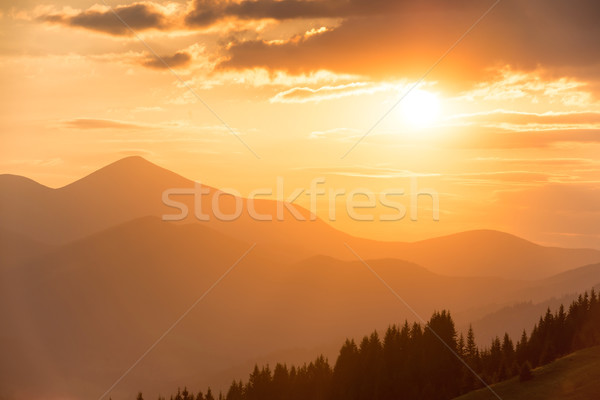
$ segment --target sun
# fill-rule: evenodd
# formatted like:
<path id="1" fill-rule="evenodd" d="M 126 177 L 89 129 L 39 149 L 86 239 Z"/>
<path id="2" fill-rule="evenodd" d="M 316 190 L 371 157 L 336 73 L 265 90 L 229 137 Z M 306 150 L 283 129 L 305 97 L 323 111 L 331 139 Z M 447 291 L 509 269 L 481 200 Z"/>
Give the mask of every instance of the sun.
<path id="1" fill-rule="evenodd" d="M 410 125 L 414 127 L 421 128 L 430 126 L 436 121 L 439 116 L 440 110 L 440 101 L 436 95 L 427 91 L 419 89 L 415 89 L 408 94 L 402 101 L 401 105 L 401 109 L 404 120 Z"/>

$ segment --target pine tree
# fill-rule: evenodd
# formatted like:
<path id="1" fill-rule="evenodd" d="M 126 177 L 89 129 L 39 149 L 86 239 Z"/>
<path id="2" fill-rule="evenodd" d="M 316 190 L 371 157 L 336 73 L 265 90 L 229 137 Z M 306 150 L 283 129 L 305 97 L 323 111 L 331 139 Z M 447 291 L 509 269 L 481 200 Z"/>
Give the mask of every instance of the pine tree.
<path id="1" fill-rule="evenodd" d="M 529 362 L 525 362 L 522 366 L 520 370 L 519 377 L 519 381 L 522 382 L 528 381 L 532 379 L 533 375 L 531 370 L 531 366 Z"/>
<path id="2" fill-rule="evenodd" d="M 477 366 L 478 354 L 478 350 L 475 341 L 475 337 L 473 329 L 470 324 L 467 336 L 466 351 L 466 355 L 467 361 L 472 368 L 474 368 Z"/>
<path id="3" fill-rule="evenodd" d="M 207 400 L 214 400 L 214 398 L 212 394 L 212 392 L 210 388 L 210 386 L 207 390 L 207 392 L 205 398 Z"/>
<path id="4" fill-rule="evenodd" d="M 465 356 L 465 342 L 464 337 L 462 331 L 459 336 L 459 338 L 457 348 L 457 354 L 462 358 L 466 357 Z"/>

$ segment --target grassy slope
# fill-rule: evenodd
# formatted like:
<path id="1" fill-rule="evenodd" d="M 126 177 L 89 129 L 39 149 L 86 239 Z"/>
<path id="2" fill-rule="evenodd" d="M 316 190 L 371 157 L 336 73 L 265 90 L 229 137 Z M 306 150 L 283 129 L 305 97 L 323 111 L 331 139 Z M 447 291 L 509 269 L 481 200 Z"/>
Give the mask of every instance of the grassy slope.
<path id="1" fill-rule="evenodd" d="M 581 400 L 596 399 L 600 397 L 600 346 L 582 350 L 560 359 L 548 365 L 535 369 L 533 380 L 522 383 L 515 378 L 492 386 L 493 390 L 504 400 L 519 400 L 523 399 L 532 400 L 542 399 L 547 400 L 555 399 L 568 400 Z M 455 400 L 495 400 L 498 398 L 493 395 L 489 389 L 481 389 L 456 398 Z"/>

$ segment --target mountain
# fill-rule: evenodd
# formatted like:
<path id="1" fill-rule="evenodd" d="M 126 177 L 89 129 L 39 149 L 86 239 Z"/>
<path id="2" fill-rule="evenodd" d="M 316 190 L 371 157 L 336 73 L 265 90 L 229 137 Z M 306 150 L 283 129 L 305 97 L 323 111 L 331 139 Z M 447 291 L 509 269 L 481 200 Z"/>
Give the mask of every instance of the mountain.
<path id="1" fill-rule="evenodd" d="M 0 282 L 0 319 L 4 324 L 0 344 L 0 352 L 13 362 L 0 375 L 0 385 L 12 397 L 31 398 L 43 393 L 66 397 L 87 398 L 100 395 L 229 268 L 253 245 L 231 237 L 202 224 L 180 224 L 165 222 L 156 217 L 144 217 L 115 226 L 48 251 L 13 268 L 1 271 Z M 357 337 L 376 328 L 382 329 L 392 323 L 418 319 L 359 261 L 344 261 L 325 256 L 316 256 L 297 262 L 278 258 L 269 245 L 259 244 L 200 302 L 119 386 L 112 398 L 134 397 L 137 390 L 154 393 L 193 383 L 228 385 L 234 376 L 226 373 L 253 360 L 282 361 L 277 355 L 294 353 L 296 358 L 284 362 L 300 362 L 315 355 L 309 350 L 320 347 L 333 359 L 340 341 L 349 336 Z M 394 259 L 380 259 L 366 261 L 417 313 L 425 318 L 434 310 L 452 309 L 468 320 L 475 307 L 494 306 L 527 299 L 528 288 L 542 283 L 483 277 L 455 277 L 439 275 L 413 263 Z M 586 289 L 596 270 L 590 269 L 573 275 L 580 277 L 569 285 Z"/>
<path id="2" fill-rule="evenodd" d="M 143 217 L 177 214 L 178 210 L 163 204 L 163 192 L 170 189 L 192 190 L 196 183 L 153 164 L 140 157 L 135 156 L 122 159 L 66 186 L 56 189 L 47 188 L 28 179 L 9 175 L 0 175 L 0 227 L 45 243 L 64 244 L 121 223 Z M 235 221 L 221 221 L 215 214 L 212 206 L 215 202 L 222 214 L 231 215 L 235 212 L 236 201 L 233 197 L 211 187 L 203 185 L 207 193 L 202 195 L 201 206 L 197 207 L 192 196 L 180 194 L 170 197 L 186 206 L 189 211 L 188 216 L 180 222 L 197 223 L 194 212 L 210 216 L 210 221 L 202 223 L 240 240 L 262 243 L 277 247 L 280 255 L 298 260 L 312 255 L 325 253 L 332 247 L 338 249 L 335 254 L 347 254 L 345 248 L 333 245 L 338 237 L 340 246 L 347 235 L 335 230 L 320 220 L 297 221 L 286 211 L 284 221 L 277 221 L 277 202 L 261 199 L 254 202 L 256 213 L 273 216 L 272 222 L 256 221 L 245 212 Z M 243 210 L 248 210 L 247 199 L 239 199 Z M 310 215 L 306 210 L 295 207 L 308 220 Z"/>
<path id="3" fill-rule="evenodd" d="M 509 234 L 491 230 L 474 230 L 411 243 L 356 243 L 356 248 L 359 254 L 368 254 L 373 258 L 375 251 L 381 257 L 389 257 L 400 258 L 423 266 L 437 273 L 468 276 L 497 276 L 521 279 L 536 279 L 550 276 L 569 269 L 600 261 L 598 251 L 591 249 L 569 249 L 541 246 Z"/>
<path id="4" fill-rule="evenodd" d="M 335 229 L 320 219 L 310 220 L 310 213 L 298 206 L 293 207 L 308 220 L 299 222 L 286 210 L 284 220 L 277 220 L 277 209 L 282 206 L 275 201 L 262 199 L 254 201 L 254 206 L 259 214 L 272 216 L 273 221 L 256 221 L 245 212 L 235 221 L 223 221 L 218 219 L 211 205 L 217 204 L 219 210 L 228 215 L 233 214 L 237 203 L 244 210 L 248 210 L 248 199 L 236 199 L 212 187 L 204 187 L 208 191 L 202 198 L 201 206 L 196 208 L 192 196 L 179 194 L 170 197 L 188 207 L 188 217 L 179 222 L 205 225 L 230 237 L 248 243 L 255 243 L 270 248 L 272 255 L 290 262 L 296 262 L 312 256 L 324 255 L 343 260 L 356 260 L 356 256 L 345 246 L 346 242 L 363 258 L 394 258 L 406 260 L 423 266 L 436 273 L 460 276 L 496 276 L 515 279 L 538 279 L 587 264 L 600 262 L 600 251 L 587 249 L 565 249 L 540 246 L 508 234 L 494 231 L 472 231 L 411 243 L 375 241 L 351 236 Z M 177 210 L 164 204 L 162 199 L 164 190 L 178 188 L 190 190 L 194 188 L 194 182 L 149 162 L 141 157 L 128 157 L 107 166 L 62 188 L 50 189 L 26 178 L 0 174 L 0 228 L 42 243 L 64 244 L 131 220 L 148 216 L 173 215 Z M 209 216 L 209 221 L 199 222 L 194 216 L 194 210 Z"/>
<path id="5" fill-rule="evenodd" d="M 600 346 L 581 350 L 546 365 L 533 370 L 533 380 L 519 383 L 518 377 L 507 381 L 492 385 L 492 389 L 504 400 L 573 400 L 596 399 L 600 390 Z M 497 398 L 488 388 L 477 390 L 456 398 L 456 400 L 496 400 Z"/>
<path id="6" fill-rule="evenodd" d="M 123 222 L 144 216 L 158 215 L 163 207 L 160 194 L 168 187 L 184 187 L 190 182 L 178 175 L 154 165 L 139 157 L 129 157 L 118 161 L 66 186 L 56 189 L 49 188 L 25 178 L 8 175 L 0 175 L 0 220 L 4 229 L 23 234 L 38 241 L 55 244 L 61 244 L 84 237 Z"/>

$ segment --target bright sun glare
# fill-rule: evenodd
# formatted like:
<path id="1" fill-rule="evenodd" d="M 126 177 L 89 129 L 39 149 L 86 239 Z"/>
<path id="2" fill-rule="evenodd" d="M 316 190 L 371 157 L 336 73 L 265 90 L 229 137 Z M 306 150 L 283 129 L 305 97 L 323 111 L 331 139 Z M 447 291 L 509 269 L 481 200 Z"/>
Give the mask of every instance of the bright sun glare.
<path id="1" fill-rule="evenodd" d="M 404 120 L 410 125 L 416 127 L 426 127 L 432 125 L 438 118 L 440 111 L 440 103 L 438 97 L 434 94 L 424 90 L 416 89 L 411 92 L 403 99 L 401 108 Z"/>

